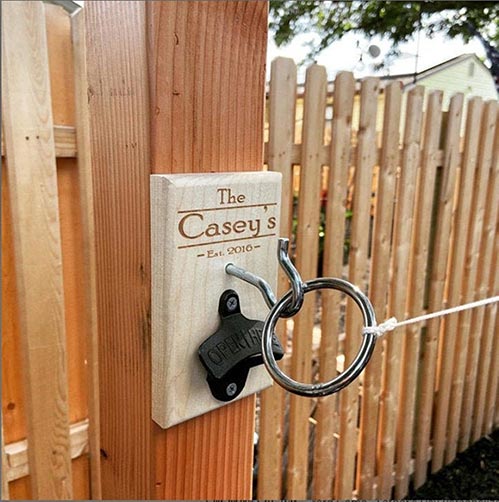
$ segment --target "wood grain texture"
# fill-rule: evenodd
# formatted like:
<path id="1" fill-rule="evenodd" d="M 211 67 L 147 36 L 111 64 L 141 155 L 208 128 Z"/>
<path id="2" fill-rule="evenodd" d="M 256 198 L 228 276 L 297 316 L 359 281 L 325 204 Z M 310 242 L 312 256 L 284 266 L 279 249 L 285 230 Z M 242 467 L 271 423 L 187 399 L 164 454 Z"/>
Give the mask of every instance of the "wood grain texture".
<path id="1" fill-rule="evenodd" d="M 32 498 L 31 481 L 29 476 L 14 481 L 9 484 L 9 494 L 11 500 L 31 500 Z"/>
<path id="2" fill-rule="evenodd" d="M 391 264 L 391 275 L 387 315 L 402 319 L 406 318 L 407 277 L 409 266 L 412 227 L 414 218 L 414 209 L 417 172 L 420 160 L 420 150 L 423 100 L 425 89 L 421 86 L 416 86 L 408 95 L 403 145 L 403 154 L 397 192 L 397 203 L 395 209 Z M 399 402 L 401 359 L 404 330 L 395 336 L 386 339 L 386 354 L 384 364 L 383 386 L 379 432 L 379 472 L 380 476 L 378 497 L 385 499 L 391 498 L 395 452 L 397 415 Z"/>
<path id="3" fill-rule="evenodd" d="M 147 4 L 148 20 L 148 37 L 152 155 L 152 173 L 244 171 L 261 170 L 263 161 L 263 116 L 265 61 L 267 33 L 267 2 L 229 2 L 152 2 Z M 255 398 L 252 396 L 164 431 L 155 428 L 154 438 L 155 458 L 155 494 L 157 498 L 189 499 L 212 498 L 251 498 Z"/>
<path id="4" fill-rule="evenodd" d="M 414 317 L 424 314 L 424 303 L 428 272 L 428 258 L 434 193 L 437 168 L 437 153 L 439 148 L 442 113 L 443 92 L 434 90 L 428 97 L 425 119 L 424 135 L 414 209 L 414 220 L 411 244 L 410 269 L 407 279 L 407 316 Z M 401 499 L 408 494 L 410 473 L 409 466 L 412 457 L 416 406 L 416 397 L 420 351 L 421 325 L 410 325 L 403 338 L 402 365 L 400 381 L 401 392 L 400 396 L 397 423 L 397 436 L 395 484 L 395 497 Z"/>
<path id="5" fill-rule="evenodd" d="M 40 2 L 12 2 L 3 7 L 3 55 L 2 62 L 4 125 L 10 199 L 13 218 L 18 224 L 14 231 L 19 309 L 28 414 L 28 439 L 31 446 L 29 452 L 33 497 L 38 498 L 71 498 L 72 484 L 70 471 L 67 375 L 65 353 L 64 299 L 56 170 L 44 10 Z"/>
<path id="6" fill-rule="evenodd" d="M 6 479 L 9 482 L 25 477 L 29 474 L 28 451 L 28 441 L 26 439 L 5 445 L 5 457 Z M 85 420 L 71 425 L 69 434 L 70 444 L 70 455 L 72 459 L 78 458 L 85 454 L 88 450 L 88 420 Z"/>
<path id="7" fill-rule="evenodd" d="M 68 158 L 76 157 L 76 132 L 74 126 L 54 125 L 53 131 L 54 135 L 55 151 L 56 158 Z M 5 156 L 5 148 L 3 135 L 2 131 L 1 155 Z"/>
<path id="8" fill-rule="evenodd" d="M 432 250 L 432 256 L 428 305 L 428 312 L 436 311 L 443 308 L 444 290 L 450 241 L 452 215 L 457 173 L 460 160 L 459 149 L 461 124 L 463 109 L 463 94 L 457 94 L 451 99 L 446 124 L 445 131 L 442 135 L 444 142 L 444 161 L 442 167 L 442 179 L 437 202 L 437 212 L 435 220 L 435 237 Z M 437 369 L 437 353 L 441 320 L 436 319 L 428 321 L 423 346 L 423 358 L 421 364 L 421 373 L 426 376 L 421 380 L 418 401 L 416 440 L 416 459 L 414 481 L 417 488 L 425 482 L 427 476 L 428 452 L 432 427 L 432 417 Z"/>
<path id="9" fill-rule="evenodd" d="M 495 294 L 494 285 L 490 279 L 493 275 L 494 265 L 494 254 L 496 239 L 496 227 L 499 210 L 497 202 L 499 198 L 499 127 L 496 127 L 495 136 L 494 153 L 487 196 L 487 206 L 480 252 L 481 258 L 477 278 L 477 298 L 485 298 Z M 476 375 L 472 422 L 472 442 L 477 441 L 482 435 L 485 406 L 485 397 L 487 389 L 487 383 L 491 375 L 490 370 L 492 362 L 492 345 L 495 332 L 491 330 L 485 330 L 485 315 L 486 309 L 479 309 L 473 315 L 471 333 L 481 333 L 479 353 L 480 369 Z"/>
<path id="10" fill-rule="evenodd" d="M 82 337 L 85 343 L 84 348 L 87 366 L 85 377 L 87 390 L 88 414 L 90 420 L 89 435 L 90 492 L 93 499 L 102 499 L 100 445 L 100 431 L 98 333 L 96 267 L 95 232 L 93 186 L 91 155 L 91 140 L 90 123 L 87 104 L 88 95 L 87 66 L 85 19 L 85 14 L 81 11 L 71 17 L 71 33 L 73 52 L 75 91 L 75 118 L 77 126 L 78 160 L 78 197 L 72 197 L 79 205 L 81 213 L 81 241 L 80 245 L 83 275 L 78 278 L 84 285 L 84 296 L 79 300 L 83 307 L 85 332 Z"/>
<path id="11" fill-rule="evenodd" d="M 383 125 L 383 134 L 376 200 L 376 209 L 371 250 L 371 269 L 369 291 L 370 299 L 375 308 L 377 320 L 385 319 L 387 314 L 386 308 L 389 284 L 386 273 L 390 265 L 391 243 L 397 168 L 399 160 L 400 123 L 402 96 L 402 85 L 396 82 L 385 88 L 385 103 Z M 377 495 L 375 482 L 376 468 L 376 441 L 372 440 L 378 435 L 379 404 L 381 391 L 383 352 L 383 341 L 378 342 L 372 357 L 364 372 L 362 403 L 360 414 L 359 455 L 357 477 L 359 496 L 366 499 L 374 499 Z"/>
<path id="12" fill-rule="evenodd" d="M 147 73 L 145 4 L 141 2 L 91 2 L 85 2 L 86 54 L 88 93 L 87 97 L 91 149 L 95 226 L 97 307 L 99 340 L 99 364 L 101 415 L 102 492 L 103 498 L 150 498 L 152 494 L 152 430 L 150 406 L 150 266 L 149 187 L 150 162 L 148 80 Z"/>
<path id="13" fill-rule="evenodd" d="M 290 238 L 292 233 L 293 190 L 291 157 L 295 126 L 296 85 L 297 75 L 296 65 L 293 60 L 286 58 L 277 58 L 272 62 L 269 98 L 269 135 L 268 164 L 269 170 L 280 172 L 282 176 L 282 190 L 280 236 Z M 284 437 L 284 421 L 285 391 L 277 384 L 261 393 L 261 405 L 259 439 L 259 465 L 257 495 L 258 499 L 279 499 L 283 496 L 282 489 L 282 461 Z M 279 271 L 277 293 L 279 297 L 290 288 L 287 276 Z M 286 342 L 285 322 L 278 325 L 277 333 L 284 347 Z"/>
<path id="14" fill-rule="evenodd" d="M 87 500 L 91 499 L 90 490 L 90 477 L 89 458 L 86 454 L 75 458 L 72 462 L 72 465 L 73 500 Z"/>
<path id="15" fill-rule="evenodd" d="M 22 362 L 18 299 L 16 280 L 13 223 L 7 179 L 7 169 L 3 168 L 2 173 L 2 185 L 1 189 L 2 199 L 1 224 L 2 240 L 2 419 L 5 443 L 11 443 L 25 438 L 27 433 L 25 401 L 23 380 L 19 372 Z"/>
<path id="16" fill-rule="evenodd" d="M 467 236 L 473 193 L 469 188 L 473 186 L 477 157 L 477 149 L 479 133 L 479 127 L 482 111 L 482 98 L 472 98 L 469 103 L 467 115 L 465 140 L 454 222 L 454 227 L 451 246 L 451 258 L 447 269 L 451 271 L 448 278 L 448 306 L 455 306 L 461 303 L 462 290 L 466 251 L 468 245 Z M 445 319 L 445 329 L 442 342 L 442 353 L 446 355 L 442 359 L 440 376 L 438 385 L 439 393 L 436 405 L 434 441 L 434 448 L 432 456 L 432 472 L 439 470 L 444 464 L 444 454 L 446 459 L 454 459 L 453 448 L 447 448 L 448 428 L 454 419 L 449 414 L 449 410 L 457 342 L 460 335 L 457 329 L 458 316 L 453 315 Z"/>
<path id="17" fill-rule="evenodd" d="M 302 146 L 301 143 L 294 143 L 291 148 L 291 164 L 300 164 L 301 150 Z M 323 145 L 319 152 L 319 158 L 322 164 L 327 165 L 329 164 L 329 156 L 330 146 L 328 143 L 327 145 Z M 353 165 L 357 156 L 357 148 L 355 144 L 352 144 L 350 151 L 350 163 Z M 268 154 L 269 144 L 267 141 L 264 145 L 264 162 L 268 165 L 269 153 Z M 440 149 L 438 152 L 437 157 L 439 165 L 442 165 L 444 152 Z M 381 148 L 376 148 L 376 157 L 378 164 L 381 159 L 382 152 Z M 399 155 L 402 153 L 399 150 Z"/>
<path id="18" fill-rule="evenodd" d="M 264 172 L 191 175 L 152 175 L 151 180 L 152 306 L 152 419 L 165 429 L 228 404 L 214 398 L 206 381 L 207 371 L 198 360 L 199 347 L 220 327 L 219 303 L 222 293 L 229 289 L 235 290 L 239 296 L 241 313 L 248 319 L 265 319 L 269 309 L 258 289 L 224 273 L 224 266 L 230 262 L 248 271 L 254 271 L 268 282 L 272 290 L 276 290 L 278 262 L 275 258 L 279 228 L 281 185 L 280 173 Z M 215 367 L 223 372 L 226 361 L 240 351 L 238 347 L 261 347 L 254 331 L 242 341 L 239 333 L 224 336 L 225 342 L 213 345 L 206 355 Z M 263 365 L 251 369 L 244 387 L 237 388 L 239 399 L 263 390 L 272 384 L 272 380 Z"/>
<path id="19" fill-rule="evenodd" d="M 490 170 L 492 159 L 492 147 L 497 116 L 496 109 L 486 104 L 483 109 L 479 128 L 475 123 L 479 135 L 476 142 L 476 163 L 468 224 L 468 228 L 463 236 L 467 243 L 464 255 L 461 290 L 459 303 L 468 303 L 475 300 L 475 286 L 479 257 L 480 244 Z M 449 407 L 449 419 L 447 435 L 447 445 L 446 462 L 450 463 L 456 456 L 462 431 L 460 421 L 463 400 L 464 384 L 465 375 L 472 373 L 467 364 L 468 357 L 472 357 L 469 346 L 470 334 L 471 311 L 464 311 L 453 317 L 457 320 L 456 338 L 456 348 Z"/>
<path id="20" fill-rule="evenodd" d="M 3 416 L 1 419 L 1 445 L 0 443 L 1 451 L 1 473 L 2 479 L 1 496 L 2 500 L 9 500 L 9 486 L 7 474 L 8 465 L 5 450 L 4 436 L 3 429 Z"/>
<path id="21" fill-rule="evenodd" d="M 491 363 L 485 398 L 485 409 L 484 418 L 482 426 L 482 435 L 489 434 L 497 424 L 495 414 L 497 410 L 496 406 L 497 402 L 497 394 L 499 386 L 499 338 L 497 335 L 497 302 L 489 307 L 486 308 L 483 331 L 485 336 L 493 337 L 493 341 L 491 351 Z M 499 271 L 498 262 L 499 248 L 498 239 L 495 240 L 495 248 L 494 261 L 492 269 L 494 273 L 490 275 L 490 288 L 497 294 L 499 287 Z"/>
<path id="22" fill-rule="evenodd" d="M 53 91 L 52 96 L 52 110 L 54 123 L 63 126 L 73 126 L 75 123 L 75 98 L 74 89 L 75 81 L 72 44 L 71 41 L 71 22 L 70 17 L 66 11 L 61 7 L 50 3 L 45 3 L 45 16 L 47 31 L 47 42 L 49 63 L 50 81 L 50 86 Z"/>
<path id="23" fill-rule="evenodd" d="M 324 66 L 312 65 L 307 69 L 304 101 L 303 142 L 300 176 L 300 189 L 298 207 L 298 220 L 296 252 L 296 266 L 303 280 L 315 278 L 317 274 L 318 252 L 318 234 L 320 211 L 321 167 L 318 152 L 323 143 L 324 133 L 327 75 Z M 290 395 L 289 429 L 287 483 L 286 497 L 292 499 L 307 499 L 308 457 L 308 435 L 311 400 L 300 396 Z M 307 297 L 300 312 L 294 319 L 293 344 L 291 366 L 291 375 L 296 381 L 311 382 L 312 348 L 312 337 L 316 302 L 314 293 Z"/>
<path id="24" fill-rule="evenodd" d="M 477 171 L 475 180 L 471 218 L 472 222 L 468 231 L 469 248 L 467 249 L 463 294 L 463 302 L 469 302 L 479 300 L 486 297 L 481 294 L 487 283 L 487 278 L 490 273 L 491 254 L 487 252 L 486 243 L 490 234 L 490 217 L 497 218 L 497 213 L 492 215 L 497 209 L 499 199 L 490 199 L 495 194 L 489 190 L 494 187 L 493 171 L 494 153 L 493 149 L 498 115 L 497 101 L 487 101 L 483 111 L 478 150 Z M 460 315 L 459 328 L 467 339 L 466 344 L 465 360 L 459 366 L 459 372 L 456 376 L 456 380 L 461 388 L 455 391 L 462 396 L 458 407 L 454 408 L 454 412 L 460 411 L 458 442 L 458 451 L 464 451 L 470 444 L 473 403 L 478 367 L 479 344 L 481 333 L 480 327 L 472 326 L 473 316 L 484 309 L 477 311 L 468 311 L 466 315 Z"/>
<path id="25" fill-rule="evenodd" d="M 249 170 L 259 168 L 262 162 L 264 79 L 267 23 L 266 18 L 267 7 L 266 2 L 223 1 L 214 3 L 195 0 L 188 5 L 182 2 L 155 2 L 149 6 L 149 24 L 152 136 L 152 168 L 154 173 L 167 172 L 197 172 Z"/>
<path id="26" fill-rule="evenodd" d="M 61 241 L 63 272 L 65 322 L 66 328 L 66 354 L 68 366 L 69 414 L 70 424 L 82 420 L 88 416 L 87 396 L 86 365 L 85 321 L 84 298 L 85 290 L 81 287 L 84 275 L 83 260 L 83 249 L 81 227 L 82 216 L 79 204 L 78 169 L 75 165 L 75 159 L 57 159 L 57 180 L 59 204 L 59 217 L 61 233 Z"/>
<path id="27" fill-rule="evenodd" d="M 334 103 L 331 137 L 327 197 L 323 271 L 323 277 L 342 277 L 343 265 L 346 206 L 347 186 L 351 145 L 352 119 L 352 112 L 355 89 L 355 82 L 352 72 L 341 72 L 335 78 Z M 338 428 L 337 395 L 318 399 L 315 416 L 316 420 L 313 473 L 313 498 L 331 499 L 333 495 L 334 472 L 336 463 L 336 441 L 335 434 Z M 321 337 L 319 356 L 319 377 L 321 381 L 331 380 L 337 373 L 337 360 L 341 295 L 333 291 L 323 290 L 321 298 L 322 302 L 322 314 L 321 327 L 326 336 Z"/>
<path id="28" fill-rule="evenodd" d="M 73 495 L 73 500 L 86 500 L 90 499 L 89 482 L 89 463 L 87 455 L 81 455 L 72 461 L 71 466 L 72 473 Z M 12 500 L 27 500 L 32 499 L 31 481 L 31 477 L 28 475 L 23 477 L 12 480 L 9 484 L 10 498 Z"/>
<path id="29" fill-rule="evenodd" d="M 376 111 L 379 82 L 377 78 L 368 77 L 362 80 L 361 91 L 361 103 L 359 123 L 357 159 L 354 177 L 355 188 L 352 201 L 352 212 L 348 272 L 348 280 L 365 291 L 368 254 L 373 169 L 376 162 Z M 355 477 L 356 447 L 358 439 L 358 407 L 359 383 L 358 379 L 341 391 L 339 413 L 339 438 L 335 491 L 335 498 L 344 499 L 351 499 L 355 485 Z M 345 366 L 350 364 L 358 351 L 363 324 L 360 312 L 354 302 L 348 302 L 346 310 Z"/>

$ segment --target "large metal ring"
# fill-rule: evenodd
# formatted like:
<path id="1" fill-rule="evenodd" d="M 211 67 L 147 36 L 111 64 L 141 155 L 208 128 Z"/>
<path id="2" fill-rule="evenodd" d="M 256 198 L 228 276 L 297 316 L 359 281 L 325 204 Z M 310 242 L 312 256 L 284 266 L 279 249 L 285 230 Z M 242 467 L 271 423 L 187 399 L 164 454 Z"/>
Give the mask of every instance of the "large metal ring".
<path id="1" fill-rule="evenodd" d="M 347 369 L 328 382 L 312 384 L 306 384 L 294 380 L 280 370 L 273 355 L 272 348 L 272 336 L 277 322 L 292 301 L 292 291 L 288 291 L 275 305 L 269 313 L 265 322 L 262 337 L 262 350 L 264 363 L 272 378 L 281 386 L 291 392 L 302 396 L 313 397 L 325 396 L 337 392 L 348 385 L 359 376 L 372 356 L 377 338 L 376 334 L 363 334 L 363 339 L 359 350 L 355 358 Z M 320 289 L 332 289 L 341 291 L 351 297 L 359 307 L 362 313 L 365 327 L 371 327 L 376 326 L 375 312 L 367 296 L 356 286 L 344 280 L 335 278 L 318 278 L 304 283 L 304 293 Z"/>

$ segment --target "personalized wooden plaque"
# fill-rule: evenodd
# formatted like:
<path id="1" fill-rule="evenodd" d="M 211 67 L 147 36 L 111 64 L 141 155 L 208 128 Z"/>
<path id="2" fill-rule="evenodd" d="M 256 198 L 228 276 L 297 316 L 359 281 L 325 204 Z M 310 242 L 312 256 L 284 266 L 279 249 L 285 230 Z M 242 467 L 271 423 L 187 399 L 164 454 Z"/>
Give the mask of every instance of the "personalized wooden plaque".
<path id="1" fill-rule="evenodd" d="M 244 173 L 162 175 L 151 175 L 152 289 L 152 417 L 161 427 L 166 428 L 227 404 L 214 398 L 206 381 L 207 372 L 198 359 L 198 349 L 201 343 L 216 331 L 219 324 L 218 304 L 221 294 L 228 289 L 234 289 L 239 295 L 242 312 L 247 318 L 265 320 L 268 309 L 259 291 L 254 287 L 226 274 L 224 265 L 232 263 L 262 277 L 275 289 L 277 280 L 277 245 L 280 209 L 281 174 L 272 172 L 249 172 Z M 237 399 L 247 396 L 271 385 L 271 379 L 262 365 L 251 369 L 244 389 Z"/>

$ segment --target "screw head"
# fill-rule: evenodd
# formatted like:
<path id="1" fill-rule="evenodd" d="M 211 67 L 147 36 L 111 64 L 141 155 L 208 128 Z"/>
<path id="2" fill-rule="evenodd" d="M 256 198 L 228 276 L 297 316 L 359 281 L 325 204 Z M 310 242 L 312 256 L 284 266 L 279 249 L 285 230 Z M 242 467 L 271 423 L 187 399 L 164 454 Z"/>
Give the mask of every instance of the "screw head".
<path id="1" fill-rule="evenodd" d="M 237 390 L 237 384 L 235 383 L 231 383 L 227 386 L 226 391 L 227 395 L 230 397 L 234 396 L 236 394 Z"/>
<path id="2" fill-rule="evenodd" d="M 235 311 L 237 309 L 238 305 L 238 301 L 237 297 L 233 296 L 231 296 L 227 299 L 226 306 L 228 311 L 231 312 Z"/>

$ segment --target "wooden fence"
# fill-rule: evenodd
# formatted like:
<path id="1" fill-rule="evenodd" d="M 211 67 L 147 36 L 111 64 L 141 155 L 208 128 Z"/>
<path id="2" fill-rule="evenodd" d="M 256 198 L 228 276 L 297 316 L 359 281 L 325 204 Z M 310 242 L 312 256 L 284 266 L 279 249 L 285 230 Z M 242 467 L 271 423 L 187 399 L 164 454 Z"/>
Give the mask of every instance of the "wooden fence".
<path id="1" fill-rule="evenodd" d="M 363 78 L 356 98 L 356 84 L 351 73 L 342 72 L 335 78 L 333 95 L 328 97 L 326 68 L 316 65 L 307 68 L 300 138 L 296 138 L 296 67 L 292 60 L 279 58 L 272 63 L 268 102 L 268 141 L 265 145 L 265 161 L 270 169 L 282 172 L 284 181 L 281 235 L 289 235 L 296 227 L 296 264 L 305 279 L 316 277 L 319 265 L 319 241 L 323 238 L 322 275 L 347 278 L 369 293 L 379 321 L 395 315 L 399 320 L 497 294 L 498 280 L 496 235 L 499 198 L 499 135 L 497 102 L 471 98 L 463 117 L 463 95 L 453 96 L 448 111 L 442 112 L 442 91 L 431 91 L 425 98 L 421 85 L 403 89 L 398 81 L 381 90 L 378 78 Z M 494 428 L 499 362 L 499 340 L 496 334 L 496 304 L 397 330 L 379 340 L 374 356 L 359 380 L 336 395 L 316 400 L 293 396 L 286 399 L 281 389 L 274 387 L 261 395 L 258 498 L 401 498 L 407 495 L 412 480 L 416 488 L 462 450 Z M 328 380 L 352 360 L 360 344 L 361 319 L 354 305 L 345 305 L 339 294 L 324 291 L 305 305 L 305 310 L 279 334 L 293 349 L 284 364 L 295 379 L 307 381 Z M 318 312 L 322 312 L 321 337 L 313 335 Z M 355 115 L 352 104 L 360 95 L 360 112 Z M 332 102 L 332 119 L 326 120 L 326 104 Z M 298 205 L 293 213 L 293 197 L 298 186 Z M 382 117 L 377 117 L 380 96 L 383 100 Z M 381 134 L 377 134 L 376 123 L 383 123 Z"/>
<path id="2" fill-rule="evenodd" d="M 100 498 L 99 416 L 96 339 L 94 256 L 89 242 L 93 240 L 92 190 L 88 141 L 88 123 L 84 114 L 87 98 L 85 81 L 83 33 L 83 16 L 81 12 L 72 17 L 60 7 L 39 2 L 9 2 L 2 6 L 2 155 L 5 165 L 2 174 L 2 405 L 2 499 Z"/>
<path id="3" fill-rule="evenodd" d="M 106 425 L 100 428 L 96 291 L 93 198 L 90 152 L 116 148 L 111 126 L 131 114 L 107 115 L 98 132 L 112 136 L 90 148 L 88 75 L 100 76 L 86 68 L 85 20 L 81 12 L 69 17 L 61 8 L 39 2 L 7 2 L 2 6 L 3 76 L 2 172 L 2 498 L 101 498 L 100 429 L 105 431 L 113 452 L 102 451 L 107 494 L 182 493 L 184 464 L 194 472 L 205 472 L 204 458 L 189 455 L 189 436 L 214 438 L 228 460 L 239 453 L 250 463 L 251 420 L 245 426 L 246 435 L 220 446 L 218 419 L 228 433 L 239 430 L 239 417 L 252 417 L 252 400 L 237 402 L 235 419 L 221 412 L 186 428 L 158 431 L 148 421 L 147 397 L 138 392 L 120 393 L 116 403 L 103 402 Z M 290 236 L 296 226 L 296 263 L 304 278 L 316 277 L 319 266 L 327 276 L 345 276 L 367 290 L 380 320 L 395 314 L 399 319 L 497 293 L 498 150 L 497 103 L 471 99 L 464 119 L 462 95 L 453 98 L 448 112 L 441 112 L 441 92 L 430 93 L 423 108 L 422 88 L 403 91 L 397 82 L 384 89 L 383 132 L 376 134 L 378 81 L 372 77 L 361 82 L 359 118 L 353 112 L 355 85 L 351 73 L 338 74 L 333 96 L 326 96 L 326 70 L 316 64 L 307 71 L 301 139 L 295 143 L 296 68 L 291 60 L 279 59 L 273 63 L 269 102 L 269 137 L 264 149 L 268 168 L 282 171 L 284 184 L 281 234 Z M 430 469 L 435 471 L 497 424 L 496 401 L 499 364 L 495 306 L 387 334 L 359 382 L 334 396 L 314 401 L 287 395 L 276 385 L 260 395 L 257 494 L 259 498 L 389 497 L 406 495 L 411 478 L 420 486 Z M 360 320 L 355 309 L 334 293 L 324 292 L 315 299 L 307 297 L 306 309 L 291 323 L 279 325 L 280 335 L 293 350 L 283 363 L 298 380 L 329 379 L 352 359 L 359 343 Z M 139 15 L 141 31 L 131 22 L 127 34 L 145 35 L 145 10 L 140 2 L 119 7 L 97 1 L 89 17 L 96 27 L 106 15 L 125 20 Z M 108 60 L 122 63 L 115 79 L 130 78 L 130 68 L 145 74 L 145 44 L 125 40 L 126 49 L 139 48 L 141 66 L 129 65 L 129 53 L 106 52 Z M 227 464 L 211 449 L 213 479 L 203 481 L 223 495 L 226 482 L 213 474 L 226 472 Z M 116 412 L 125 398 L 138 403 L 126 424 L 114 435 Z M 247 486 L 240 464 L 230 463 L 231 486 Z M 258 166 L 256 134 L 241 164 Z M 143 453 L 135 462 L 146 467 L 137 475 L 133 474 L 130 443 Z M 258 90 L 256 84 L 244 105 L 244 117 L 251 117 Z M 142 152 L 143 171 L 129 169 L 146 181 L 151 171 L 146 152 Z M 147 200 L 139 197 L 135 181 L 127 185 L 147 215 Z M 125 164 L 136 154 L 126 144 L 117 157 Z M 137 95 L 120 94 L 135 117 Z M 104 42 L 91 46 L 94 62 L 105 52 Z M 234 10 L 234 27 L 246 5 L 229 2 Z M 327 100 L 333 99 L 333 120 L 324 120 Z M 154 449 L 138 442 L 154 430 Z M 100 241 L 106 243 L 101 219 L 111 208 L 101 206 Z M 147 116 L 141 113 L 141 134 L 147 138 Z M 103 172 L 108 158 L 103 155 L 93 163 Z M 134 206 L 127 206 L 132 224 L 139 213 Z M 214 442 L 207 439 L 196 451 L 204 453 Z M 160 19 L 161 3 L 147 8 Z M 401 117 L 403 95 L 407 95 L 406 113 Z M 143 75 L 132 75 L 137 90 Z M 167 62 L 156 71 L 170 72 Z M 103 395 L 116 392 L 110 383 Z M 112 369 L 104 376 L 115 383 Z M 294 204 L 294 188 L 298 188 L 298 205 Z M 129 238 L 116 230 L 114 238 Z M 235 163 L 224 156 L 223 166 Z M 281 292 L 288 287 L 280 278 Z M 130 198 L 124 189 L 118 197 Z"/>

